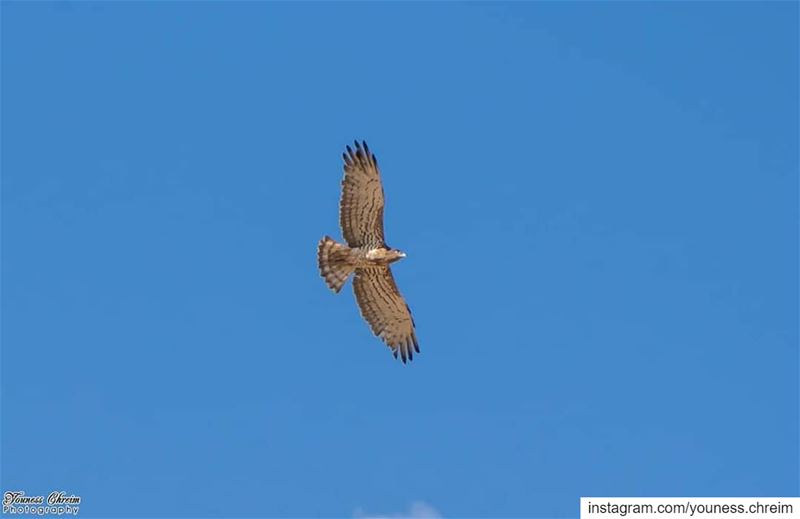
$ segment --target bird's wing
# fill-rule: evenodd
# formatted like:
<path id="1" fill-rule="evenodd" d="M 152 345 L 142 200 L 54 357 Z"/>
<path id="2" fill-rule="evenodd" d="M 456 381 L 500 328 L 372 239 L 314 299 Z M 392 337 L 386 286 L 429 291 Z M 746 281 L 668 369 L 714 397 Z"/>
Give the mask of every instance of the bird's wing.
<path id="1" fill-rule="evenodd" d="M 409 307 L 400 293 L 388 265 L 356 269 L 353 285 L 355 294 L 362 316 L 369 324 L 373 333 L 382 339 L 393 351 L 395 357 L 399 355 L 404 363 L 413 358 L 413 353 L 419 351 L 414 322 Z"/>
<path id="2" fill-rule="evenodd" d="M 342 229 L 344 239 L 350 247 L 360 247 L 365 246 L 376 247 L 384 244 L 383 220 L 384 195 L 376 158 L 368 149 L 366 142 L 362 144 L 355 142 L 355 151 L 347 145 L 347 153 L 343 153 L 344 163 L 344 177 L 342 181 L 342 193 L 340 203 L 340 225 Z"/>

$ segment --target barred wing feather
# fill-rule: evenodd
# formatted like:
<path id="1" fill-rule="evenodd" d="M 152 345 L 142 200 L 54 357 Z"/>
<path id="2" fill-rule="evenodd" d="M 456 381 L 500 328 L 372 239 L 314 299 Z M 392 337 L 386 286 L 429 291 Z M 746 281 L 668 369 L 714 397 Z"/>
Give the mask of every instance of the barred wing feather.
<path id="1" fill-rule="evenodd" d="M 393 351 L 395 357 L 399 355 L 404 363 L 413 358 L 413 353 L 419 351 L 414 322 L 409 308 L 397 287 L 390 269 L 387 265 L 374 267 L 356 269 L 353 285 L 355 294 L 362 316 L 369 324 L 374 334 L 381 338 Z"/>
<path id="2" fill-rule="evenodd" d="M 384 195 L 376 158 L 368 149 L 366 142 L 360 143 L 355 141 L 355 151 L 347 145 L 347 153 L 343 153 L 344 165 L 344 177 L 342 181 L 342 193 L 340 203 L 340 223 L 345 241 L 351 247 L 376 247 L 384 244 L 383 218 L 384 202 Z"/>

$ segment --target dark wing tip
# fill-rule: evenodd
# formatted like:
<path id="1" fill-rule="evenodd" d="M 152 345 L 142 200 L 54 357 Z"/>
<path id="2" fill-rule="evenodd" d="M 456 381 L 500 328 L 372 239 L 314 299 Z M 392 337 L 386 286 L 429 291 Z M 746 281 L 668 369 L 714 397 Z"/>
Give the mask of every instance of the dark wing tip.
<path id="1" fill-rule="evenodd" d="M 376 167 L 377 165 L 377 159 L 374 153 L 372 153 L 369 149 L 367 144 L 365 140 L 362 140 L 362 145 L 366 156 L 368 160 L 371 160 Z"/>
<path id="2" fill-rule="evenodd" d="M 355 149 L 354 151 L 348 144 L 347 149 L 351 156 L 354 162 L 361 162 L 365 156 L 363 149 L 360 143 L 355 139 L 353 142 Z"/>

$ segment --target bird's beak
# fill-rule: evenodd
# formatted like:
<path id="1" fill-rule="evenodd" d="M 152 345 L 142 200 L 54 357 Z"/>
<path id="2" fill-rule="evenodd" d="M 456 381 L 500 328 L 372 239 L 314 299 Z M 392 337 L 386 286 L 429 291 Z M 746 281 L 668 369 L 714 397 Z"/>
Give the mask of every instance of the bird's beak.
<path id="1" fill-rule="evenodd" d="M 400 252 L 400 256 L 401 258 L 405 258 L 406 256 L 407 255 L 403 252 Z"/>

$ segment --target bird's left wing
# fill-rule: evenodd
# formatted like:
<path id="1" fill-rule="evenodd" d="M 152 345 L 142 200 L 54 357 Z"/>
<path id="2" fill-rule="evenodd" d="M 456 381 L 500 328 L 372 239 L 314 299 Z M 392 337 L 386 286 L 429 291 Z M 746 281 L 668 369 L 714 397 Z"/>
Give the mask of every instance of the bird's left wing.
<path id="1" fill-rule="evenodd" d="M 360 247 L 364 246 L 377 247 L 384 243 L 383 217 L 384 209 L 384 194 L 376 158 L 366 145 L 366 141 L 361 143 L 355 142 L 355 151 L 347 145 L 347 153 L 343 153 L 344 165 L 344 173 L 340 203 L 340 224 L 344 239 L 350 247 Z"/>
<path id="2" fill-rule="evenodd" d="M 409 307 L 400 293 L 388 265 L 356 269 L 353 285 L 355 294 L 362 316 L 369 324 L 373 333 L 382 339 L 393 351 L 395 357 L 399 355 L 404 363 L 413 358 L 413 353 L 419 351 L 414 322 Z"/>

